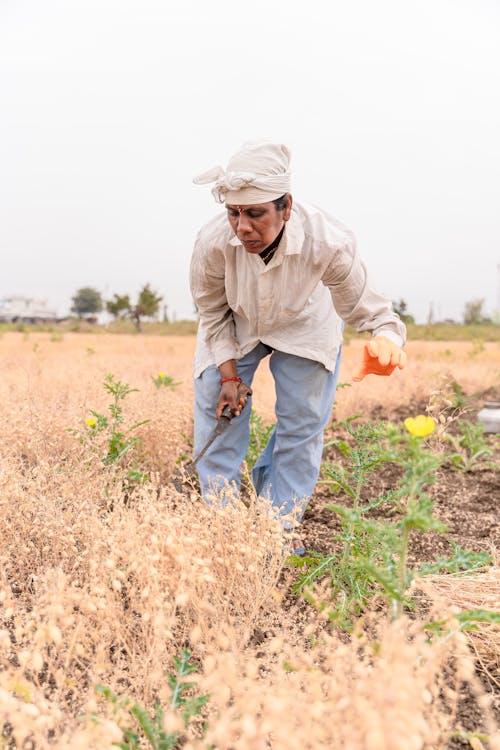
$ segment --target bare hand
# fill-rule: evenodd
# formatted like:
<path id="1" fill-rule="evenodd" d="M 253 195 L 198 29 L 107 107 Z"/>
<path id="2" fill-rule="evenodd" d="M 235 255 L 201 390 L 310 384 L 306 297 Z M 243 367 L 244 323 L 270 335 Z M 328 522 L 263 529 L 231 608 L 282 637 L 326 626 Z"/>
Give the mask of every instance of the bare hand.
<path id="1" fill-rule="evenodd" d="M 245 384 L 234 381 L 229 381 L 222 385 L 217 403 L 216 414 L 216 418 L 219 419 L 225 406 L 228 404 L 234 416 L 238 416 L 246 405 L 248 397 L 253 392 Z"/>

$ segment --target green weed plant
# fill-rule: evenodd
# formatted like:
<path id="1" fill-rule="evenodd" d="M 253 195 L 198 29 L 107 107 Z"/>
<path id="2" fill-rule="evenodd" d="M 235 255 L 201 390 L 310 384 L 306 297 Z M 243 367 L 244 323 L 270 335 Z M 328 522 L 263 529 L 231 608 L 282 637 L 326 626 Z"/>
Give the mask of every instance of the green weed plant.
<path id="1" fill-rule="evenodd" d="M 488 552 L 484 551 L 478 552 L 461 548 L 457 543 L 451 540 L 451 544 L 453 549 L 453 553 L 451 557 L 440 557 L 432 563 L 426 563 L 419 568 L 419 575 L 446 573 L 450 574 L 464 572 L 473 573 L 484 568 L 492 563 L 492 557 Z"/>
<path id="2" fill-rule="evenodd" d="M 500 612 L 479 608 L 477 609 L 463 609 L 454 614 L 454 618 L 458 623 L 458 630 L 464 632 L 473 632 L 479 630 L 479 624 L 487 624 L 500 625 Z M 425 624 L 425 628 L 429 633 L 439 637 L 449 637 L 452 633 L 449 621 L 445 620 L 432 620 Z"/>
<path id="3" fill-rule="evenodd" d="M 246 458 L 248 469 L 252 469 L 256 462 L 260 454 L 267 444 L 274 428 L 274 424 L 266 425 L 261 416 L 257 414 L 252 407 L 250 415 L 250 432 L 249 443 Z"/>
<path id="4" fill-rule="evenodd" d="M 472 349 L 468 356 L 474 357 L 481 353 L 485 351 L 484 340 L 481 336 L 476 338 L 472 338 Z"/>
<path id="5" fill-rule="evenodd" d="M 77 435 L 82 442 L 86 441 L 93 443 L 98 435 L 105 435 L 106 439 L 105 444 L 106 454 L 101 458 L 103 465 L 121 465 L 123 459 L 133 451 L 137 454 L 137 450 L 141 442 L 141 436 L 133 434 L 138 429 L 150 420 L 142 420 L 126 427 L 122 403 L 128 395 L 139 390 L 119 380 L 112 374 L 108 373 L 105 377 L 103 384 L 104 388 L 111 395 L 112 400 L 108 407 L 109 414 L 104 414 L 95 410 L 90 410 L 91 417 L 85 419 L 85 432 L 83 436 L 79 431 L 71 429 L 69 431 Z M 148 476 L 140 470 L 135 462 L 127 464 L 126 479 L 133 484 L 143 483 Z"/>
<path id="6" fill-rule="evenodd" d="M 494 451 L 493 447 L 485 436 L 483 425 L 465 420 L 458 420 L 455 424 L 459 431 L 458 435 L 446 433 L 443 438 L 452 446 L 453 452 L 447 455 L 447 459 L 453 467 L 460 471 L 467 473 L 479 468 L 498 468 L 498 466 L 492 462 L 487 460 L 494 455 Z"/>
<path id="7" fill-rule="evenodd" d="M 152 716 L 144 707 L 127 697 L 119 697 L 108 687 L 99 684 L 94 690 L 101 695 L 113 706 L 123 737 L 122 742 L 112 743 L 123 750 L 137 750 L 146 746 L 154 750 L 176 750 L 184 745 L 188 738 L 186 733 L 178 731 L 167 731 L 164 726 L 165 710 L 159 703 L 155 704 Z M 183 648 L 180 657 L 174 657 L 174 671 L 166 675 L 171 691 L 169 710 L 180 714 L 185 728 L 189 727 L 192 719 L 200 719 L 203 706 L 207 703 L 209 695 L 193 695 L 195 683 L 184 678 L 197 671 L 197 666 L 192 662 L 189 652 Z M 99 722 L 99 717 L 94 713 L 93 719 Z M 123 716 L 127 716 L 130 721 L 124 721 Z M 205 732 L 205 726 L 202 722 L 202 731 Z"/>
<path id="8" fill-rule="evenodd" d="M 152 381 L 157 389 L 166 388 L 174 389 L 181 384 L 181 381 L 177 381 L 171 376 L 163 372 L 159 372 L 157 376 L 151 376 Z"/>
<path id="9" fill-rule="evenodd" d="M 442 459 L 431 451 L 423 439 L 407 433 L 395 425 L 369 422 L 359 423 L 357 416 L 341 423 L 347 432 L 349 440 L 335 439 L 326 445 L 337 447 L 348 460 L 342 464 L 329 462 L 323 463 L 320 483 L 329 487 L 335 493 L 342 491 L 352 500 L 349 505 L 336 503 L 325 506 L 338 516 L 341 531 L 335 538 L 341 550 L 330 554 L 312 553 L 304 559 L 293 558 L 291 564 L 301 569 L 295 589 L 314 604 L 313 582 L 327 579 L 330 587 L 330 600 L 327 604 L 329 619 L 348 630 L 374 596 L 381 594 L 389 604 L 393 617 L 400 617 L 405 606 L 411 606 L 405 594 L 415 572 L 408 566 L 408 550 L 411 531 L 444 533 L 446 526 L 434 516 L 432 500 L 426 489 L 434 480 Z M 387 462 L 399 467 L 401 475 L 394 488 L 368 500 L 364 499 L 366 484 L 370 476 Z"/>

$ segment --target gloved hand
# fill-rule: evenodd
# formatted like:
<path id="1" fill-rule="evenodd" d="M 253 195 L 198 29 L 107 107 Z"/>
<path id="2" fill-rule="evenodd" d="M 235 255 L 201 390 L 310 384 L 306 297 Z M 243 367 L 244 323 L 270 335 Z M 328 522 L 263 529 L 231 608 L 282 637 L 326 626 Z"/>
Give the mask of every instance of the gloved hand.
<path id="1" fill-rule="evenodd" d="M 363 352 L 363 359 L 360 368 L 352 380 L 359 383 L 367 374 L 372 374 L 388 376 L 397 368 L 402 369 L 405 367 L 407 358 L 405 352 L 389 338 L 381 335 L 375 337 L 366 343 Z"/>

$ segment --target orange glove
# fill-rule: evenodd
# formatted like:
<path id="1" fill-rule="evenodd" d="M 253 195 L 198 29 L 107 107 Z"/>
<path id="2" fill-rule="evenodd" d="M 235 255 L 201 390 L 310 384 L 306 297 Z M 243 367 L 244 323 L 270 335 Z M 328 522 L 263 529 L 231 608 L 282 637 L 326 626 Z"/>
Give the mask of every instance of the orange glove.
<path id="1" fill-rule="evenodd" d="M 372 374 L 388 376 L 397 368 L 402 369 L 406 366 L 406 353 L 390 339 L 384 336 L 376 336 L 365 345 L 363 352 L 363 361 L 352 381 L 359 382 L 367 375 Z"/>

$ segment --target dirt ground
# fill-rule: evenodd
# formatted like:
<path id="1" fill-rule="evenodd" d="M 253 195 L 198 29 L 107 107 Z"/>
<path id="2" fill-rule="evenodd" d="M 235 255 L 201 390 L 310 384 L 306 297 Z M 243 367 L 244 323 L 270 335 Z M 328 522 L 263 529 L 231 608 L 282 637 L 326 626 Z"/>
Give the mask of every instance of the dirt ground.
<path id="1" fill-rule="evenodd" d="M 500 541 L 500 522 L 498 511 L 500 500 L 500 473 L 491 468 L 477 468 L 469 472 L 461 472 L 445 463 L 438 471 L 434 482 L 428 489 L 434 503 L 435 515 L 449 527 L 446 535 L 427 533 L 413 537 L 410 553 L 412 562 L 427 562 L 439 555 L 451 553 L 451 539 L 461 546 L 475 551 L 488 550 L 498 550 Z M 333 500 L 328 488 L 318 486 L 305 515 L 302 526 L 303 537 L 307 547 L 323 552 L 332 548 L 332 538 L 340 529 L 335 515 L 324 507 Z M 387 463 L 372 476 L 366 486 L 366 490 L 372 497 L 394 486 L 399 478 L 399 468 Z M 500 441 L 491 438 L 490 442 L 495 448 L 495 454 L 492 460 L 500 465 Z M 324 455 L 327 460 L 342 462 L 342 454 L 331 449 Z M 348 505 L 350 499 L 341 492 L 334 499 Z M 472 411 L 467 418 L 474 419 L 475 415 Z"/>

